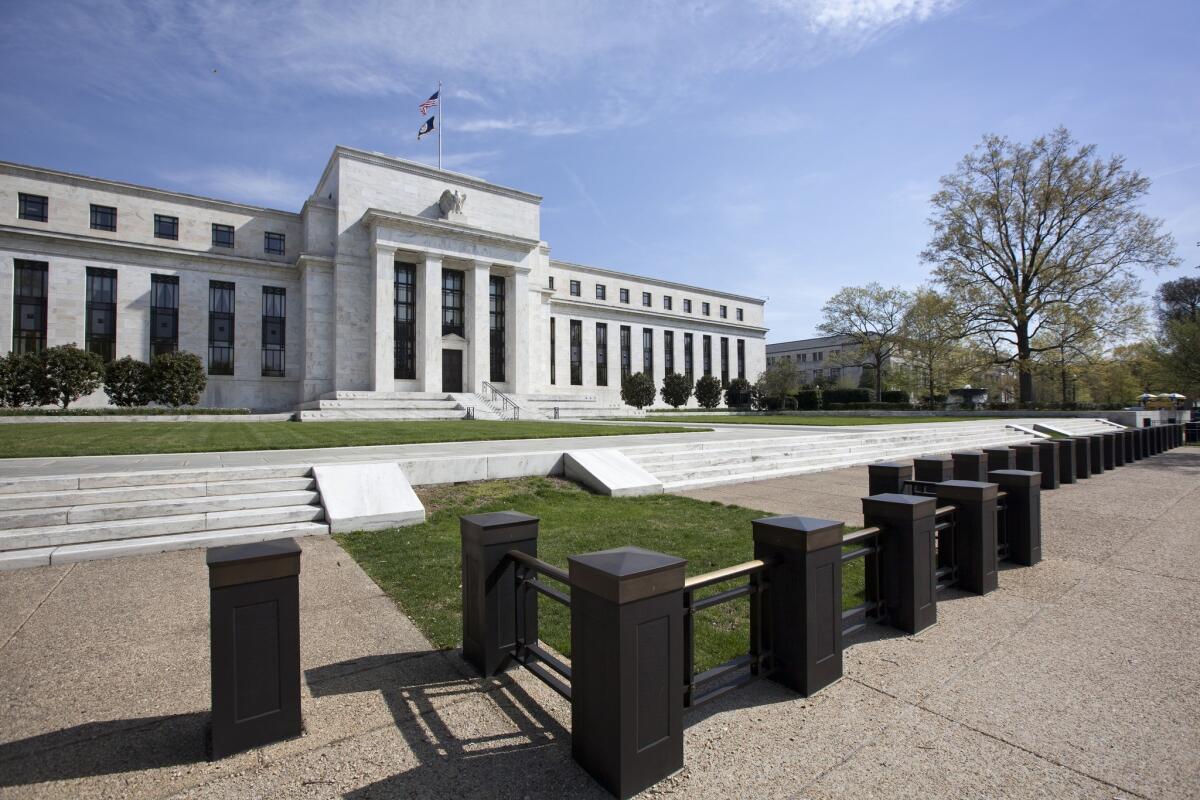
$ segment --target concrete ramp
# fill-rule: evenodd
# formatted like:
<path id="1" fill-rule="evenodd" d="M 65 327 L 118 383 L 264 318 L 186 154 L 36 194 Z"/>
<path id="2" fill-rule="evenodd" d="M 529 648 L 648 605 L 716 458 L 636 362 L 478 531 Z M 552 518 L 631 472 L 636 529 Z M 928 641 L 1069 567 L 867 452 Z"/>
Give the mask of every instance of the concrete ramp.
<path id="1" fill-rule="evenodd" d="M 616 497 L 629 497 L 663 493 L 664 489 L 661 481 L 656 478 L 617 449 L 590 449 L 570 451 L 563 453 L 564 474 L 567 478 L 581 483 L 596 493 Z"/>
<path id="2" fill-rule="evenodd" d="M 314 467 L 313 472 L 330 530 L 335 533 L 365 530 L 375 530 L 417 524 L 425 521 L 425 510 L 398 464 L 391 462 L 323 465 Z"/>

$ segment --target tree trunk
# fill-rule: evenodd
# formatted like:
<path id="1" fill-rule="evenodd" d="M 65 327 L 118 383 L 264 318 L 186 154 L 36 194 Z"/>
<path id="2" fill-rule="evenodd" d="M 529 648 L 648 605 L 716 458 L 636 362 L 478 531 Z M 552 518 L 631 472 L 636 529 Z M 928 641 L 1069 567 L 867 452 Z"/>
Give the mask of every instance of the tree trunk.
<path id="1" fill-rule="evenodd" d="M 875 402 L 881 402 L 882 382 L 882 359 L 877 355 L 875 360 L 876 364 L 875 375 Z"/>
<path id="2" fill-rule="evenodd" d="M 1068 375 L 1065 363 L 1060 366 L 1061 372 L 1061 388 L 1062 404 L 1065 405 L 1068 403 Z"/>
<path id="3" fill-rule="evenodd" d="M 1034 399 L 1033 377 L 1031 370 L 1031 352 L 1027 325 L 1021 325 L 1016 329 L 1017 349 L 1017 363 L 1019 374 L 1019 402 L 1024 403 L 1032 403 Z"/>

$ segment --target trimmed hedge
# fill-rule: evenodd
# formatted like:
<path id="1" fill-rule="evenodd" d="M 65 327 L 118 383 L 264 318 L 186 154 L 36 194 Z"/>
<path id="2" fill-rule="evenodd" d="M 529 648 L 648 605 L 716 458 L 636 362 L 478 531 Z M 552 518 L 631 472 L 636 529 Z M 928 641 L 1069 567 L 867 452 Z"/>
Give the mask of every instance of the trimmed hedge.
<path id="1" fill-rule="evenodd" d="M 0 408 L 0 416 L 14 417 L 25 416 L 55 416 L 76 417 L 99 416 L 126 416 L 213 415 L 250 415 L 252 411 L 246 408 L 210 408 L 188 407 L 156 407 L 117 407 L 52 409 L 36 408 Z"/>
<path id="2" fill-rule="evenodd" d="M 881 394 L 879 399 L 881 403 L 900 404 L 906 405 L 910 403 L 910 398 L 909 393 L 902 390 L 884 390 Z"/>

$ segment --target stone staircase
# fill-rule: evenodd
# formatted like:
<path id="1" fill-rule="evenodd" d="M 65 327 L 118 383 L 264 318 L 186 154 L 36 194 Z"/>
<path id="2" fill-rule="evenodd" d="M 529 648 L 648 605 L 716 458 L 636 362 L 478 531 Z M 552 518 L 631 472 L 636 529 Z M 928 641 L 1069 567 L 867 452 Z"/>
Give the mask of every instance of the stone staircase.
<path id="1" fill-rule="evenodd" d="M 619 402 L 615 403 L 602 403 L 593 395 L 566 395 L 541 394 L 537 395 L 523 395 L 515 398 L 531 419 L 573 419 L 635 417 L 645 416 L 645 412 Z"/>
<path id="2" fill-rule="evenodd" d="M 0 482 L 0 569 L 61 563 L 330 533 L 310 465 L 280 466 L 72 475 L 38 478 L 10 478 Z"/>
<path id="3" fill-rule="evenodd" d="M 1106 433 L 1127 429 L 1123 425 L 1100 418 L 1067 418 L 1044 422 L 1036 422 L 1032 425 L 1035 430 L 1069 436 L 1083 436 L 1098 433 Z"/>
<path id="4" fill-rule="evenodd" d="M 448 419 L 464 419 L 467 415 L 467 406 L 453 395 L 439 392 L 385 392 L 363 391 L 335 391 L 323 395 L 318 399 L 297 405 L 296 419 L 300 421 L 394 420 Z"/>
<path id="5" fill-rule="evenodd" d="M 910 427 L 794 436 L 780 436 L 725 442 L 720 441 L 621 448 L 624 454 L 660 481 L 668 492 L 774 478 L 916 456 L 1028 442 L 1037 438 L 1029 432 L 1001 423 L 935 423 Z"/>

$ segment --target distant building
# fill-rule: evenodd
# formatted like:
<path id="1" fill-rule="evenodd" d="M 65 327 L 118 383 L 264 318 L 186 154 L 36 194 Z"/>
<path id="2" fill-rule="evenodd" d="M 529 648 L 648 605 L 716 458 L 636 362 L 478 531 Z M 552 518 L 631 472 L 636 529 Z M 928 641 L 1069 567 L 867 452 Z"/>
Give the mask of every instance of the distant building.
<path id="1" fill-rule="evenodd" d="M 863 371 L 862 365 L 847 365 L 842 363 L 843 351 L 851 351 L 853 347 L 850 337 L 840 336 L 825 336 L 771 344 L 766 345 L 766 359 L 768 367 L 779 361 L 790 361 L 795 368 L 801 382 L 810 385 L 821 379 L 838 385 L 854 387 L 859 385 Z"/>

